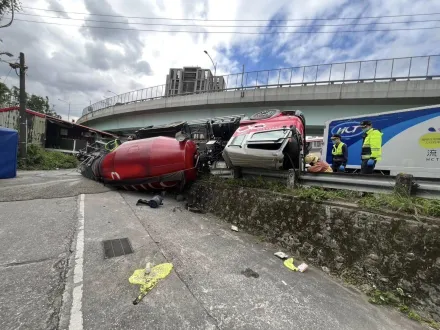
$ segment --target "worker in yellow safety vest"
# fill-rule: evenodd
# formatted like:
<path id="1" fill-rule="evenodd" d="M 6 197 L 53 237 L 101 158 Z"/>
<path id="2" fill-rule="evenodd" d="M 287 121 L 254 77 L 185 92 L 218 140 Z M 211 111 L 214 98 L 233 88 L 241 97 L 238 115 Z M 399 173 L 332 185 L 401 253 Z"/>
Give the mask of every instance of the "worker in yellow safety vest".
<path id="1" fill-rule="evenodd" d="M 347 164 L 348 158 L 348 149 L 346 145 L 346 144 L 341 141 L 341 137 L 339 134 L 335 134 L 331 137 L 332 143 L 333 141 L 332 156 L 332 168 L 333 172 L 345 172 L 346 162 Z"/>
<path id="2" fill-rule="evenodd" d="M 362 149 L 361 154 L 362 163 L 361 164 L 361 174 L 372 174 L 377 162 L 381 160 L 382 152 L 382 137 L 383 133 L 379 130 L 373 128 L 371 121 L 366 120 L 359 123 L 364 133 Z"/>

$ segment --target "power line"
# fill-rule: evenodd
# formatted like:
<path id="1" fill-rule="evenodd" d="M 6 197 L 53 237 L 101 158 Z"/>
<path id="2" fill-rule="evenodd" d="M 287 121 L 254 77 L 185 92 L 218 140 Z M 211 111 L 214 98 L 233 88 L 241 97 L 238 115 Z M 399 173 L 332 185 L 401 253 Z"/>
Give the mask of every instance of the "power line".
<path id="1" fill-rule="evenodd" d="M 260 35 L 283 34 L 323 34 L 346 33 L 376 32 L 408 31 L 417 30 L 426 30 L 439 29 L 440 26 L 432 27 L 410 28 L 384 29 L 372 29 L 356 30 L 352 30 L 320 31 L 281 31 L 259 32 L 251 32 L 229 31 L 201 31 L 179 30 L 165 30 L 143 29 L 130 28 L 110 27 L 79 25 L 65 24 L 61 23 L 38 21 L 27 20 L 19 19 L 14 19 L 17 21 L 29 22 L 33 23 L 74 27 L 93 28 L 99 29 L 120 30 L 130 31 L 149 32 L 174 33 L 178 33 L 215 34 L 239 34 Z"/>
<path id="2" fill-rule="evenodd" d="M 87 22 L 112 23 L 111 24 L 137 25 L 154 26 L 183 27 L 207 27 L 216 28 L 220 27 L 231 28 L 250 28 L 281 27 L 290 28 L 327 27 L 350 26 L 365 26 L 370 25 L 401 24 L 423 23 L 436 22 L 440 22 L 440 19 L 434 20 L 401 21 L 399 22 L 385 22 L 363 23 L 328 24 L 299 25 L 272 25 L 268 26 L 264 25 L 205 25 L 183 24 L 150 23 L 130 22 L 119 22 L 103 20 L 86 19 L 65 17 L 61 17 L 42 15 L 33 14 L 27 13 L 19 13 L 19 15 L 31 16 L 38 17 L 58 19 L 67 20 L 71 20 Z"/>
<path id="3" fill-rule="evenodd" d="M 4 85 L 9 76 L 12 70 L 12 67 L 10 67 L 10 69 L 7 75 L 3 81 L 3 83 Z"/>
<path id="4" fill-rule="evenodd" d="M 206 19 L 186 18 L 176 18 L 154 17 L 141 17 L 116 15 L 106 14 L 101 14 L 78 12 L 72 12 L 39 8 L 29 7 L 21 7 L 27 9 L 45 11 L 69 14 L 100 16 L 112 17 L 127 18 L 147 19 L 152 20 L 178 20 L 201 21 L 241 21 L 264 21 L 268 22 L 273 21 L 303 21 L 326 20 L 340 20 L 363 19 L 376 19 L 385 18 L 406 17 L 423 16 L 436 15 L 440 14 L 440 13 L 429 13 L 411 14 L 391 15 L 375 16 L 353 17 L 326 18 L 313 18 L 291 19 L 272 20 L 264 19 L 237 19 L 229 20 L 225 19 L 219 20 Z"/>

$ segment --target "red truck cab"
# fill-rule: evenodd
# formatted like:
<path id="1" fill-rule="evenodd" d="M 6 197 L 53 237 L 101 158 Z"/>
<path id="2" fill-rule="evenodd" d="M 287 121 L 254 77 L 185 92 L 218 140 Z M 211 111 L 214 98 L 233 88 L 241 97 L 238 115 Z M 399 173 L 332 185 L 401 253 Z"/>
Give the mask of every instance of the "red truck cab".
<path id="1" fill-rule="evenodd" d="M 223 157 L 229 168 L 234 167 L 245 167 L 262 168 L 276 170 L 283 170 L 300 167 L 300 151 L 303 150 L 305 138 L 305 120 L 303 114 L 299 111 L 283 111 L 276 109 L 270 109 L 258 113 L 245 120 L 240 121 L 240 126 L 233 135 L 227 144 L 223 152 Z"/>

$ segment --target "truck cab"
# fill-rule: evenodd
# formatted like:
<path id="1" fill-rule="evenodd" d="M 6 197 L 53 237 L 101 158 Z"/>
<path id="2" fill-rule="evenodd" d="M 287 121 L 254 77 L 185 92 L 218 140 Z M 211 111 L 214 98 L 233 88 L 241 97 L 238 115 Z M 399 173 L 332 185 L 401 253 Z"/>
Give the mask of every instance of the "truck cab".
<path id="1" fill-rule="evenodd" d="M 252 116 L 247 120 L 242 120 L 239 127 L 228 142 L 223 152 L 223 158 L 229 168 L 236 167 L 259 168 L 274 170 L 283 170 L 300 167 L 300 152 L 303 148 L 305 128 L 305 120 L 303 114 L 299 111 L 283 111 L 276 109 L 270 109 L 258 113 Z"/>

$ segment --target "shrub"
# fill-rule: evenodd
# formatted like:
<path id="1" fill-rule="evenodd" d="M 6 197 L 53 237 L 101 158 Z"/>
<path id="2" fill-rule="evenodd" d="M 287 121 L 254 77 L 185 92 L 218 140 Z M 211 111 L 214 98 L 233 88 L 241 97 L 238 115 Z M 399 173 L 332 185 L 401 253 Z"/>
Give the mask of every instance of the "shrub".
<path id="1" fill-rule="evenodd" d="M 18 164 L 18 168 L 24 170 L 47 170 L 62 169 L 75 168 L 78 164 L 77 158 L 73 155 L 69 155 L 59 152 L 47 151 L 40 147 L 36 145 L 29 145 L 27 149 L 27 155 L 25 160 L 20 160 Z"/>

